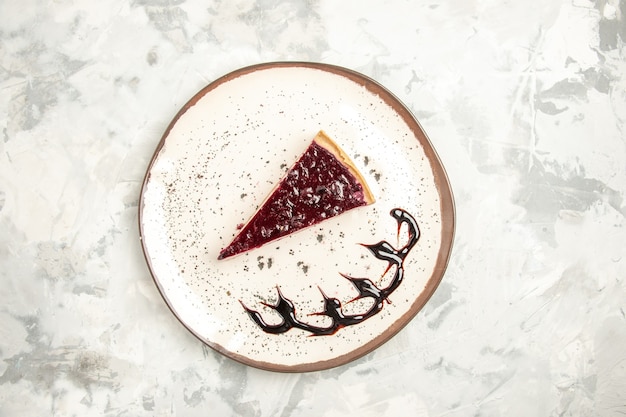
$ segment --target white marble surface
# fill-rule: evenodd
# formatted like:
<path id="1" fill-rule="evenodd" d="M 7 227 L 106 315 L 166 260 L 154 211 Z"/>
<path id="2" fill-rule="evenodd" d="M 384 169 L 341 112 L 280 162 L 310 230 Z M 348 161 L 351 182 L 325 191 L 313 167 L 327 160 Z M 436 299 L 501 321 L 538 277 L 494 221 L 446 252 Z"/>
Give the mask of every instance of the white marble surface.
<path id="1" fill-rule="evenodd" d="M 3 1 L 0 9 L 0 415 L 109 416 L 217 415 L 222 416 L 592 416 L 618 416 L 626 414 L 626 59 L 626 4 L 625 0 L 433 1 L 290 1 L 263 0 Z M 344 366 L 311 374 L 280 374 L 245 367 L 206 348 L 178 323 L 161 299 L 145 264 L 138 239 L 137 204 L 142 177 L 162 132 L 179 108 L 199 89 L 222 74 L 246 65 L 275 60 L 306 60 L 336 64 L 368 74 L 390 89 L 413 110 L 428 133 L 449 174 L 457 204 L 457 233 L 451 262 L 443 282 L 430 303 L 401 333 L 373 353 Z"/>

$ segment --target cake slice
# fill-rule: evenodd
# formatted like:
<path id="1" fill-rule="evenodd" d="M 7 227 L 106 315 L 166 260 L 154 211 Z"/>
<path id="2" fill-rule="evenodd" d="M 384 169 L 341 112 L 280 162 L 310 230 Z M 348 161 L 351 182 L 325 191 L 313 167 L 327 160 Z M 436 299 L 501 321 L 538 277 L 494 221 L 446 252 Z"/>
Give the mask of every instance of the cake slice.
<path id="1" fill-rule="evenodd" d="M 259 247 L 267 243 L 323 221 L 355 208 L 374 203 L 374 198 L 365 180 L 348 156 L 335 142 L 321 130 L 313 139 L 310 145 L 280 181 L 256 212 L 242 228 L 229 245 L 220 252 L 218 259 L 224 259 Z"/>

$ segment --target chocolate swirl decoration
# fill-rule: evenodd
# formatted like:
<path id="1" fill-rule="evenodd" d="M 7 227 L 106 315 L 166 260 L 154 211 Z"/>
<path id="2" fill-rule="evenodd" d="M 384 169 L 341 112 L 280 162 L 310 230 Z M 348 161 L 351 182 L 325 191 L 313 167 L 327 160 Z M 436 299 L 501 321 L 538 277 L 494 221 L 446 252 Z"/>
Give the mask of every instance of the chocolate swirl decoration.
<path id="1" fill-rule="evenodd" d="M 359 294 L 349 302 L 365 298 L 371 298 L 374 302 L 368 310 L 360 314 L 349 315 L 343 314 L 341 302 L 337 299 L 329 297 L 320 289 L 324 302 L 324 310 L 313 315 L 324 316 L 331 318 L 331 324 L 326 327 L 317 326 L 306 323 L 297 318 L 295 304 L 283 295 L 279 287 L 277 286 L 278 300 L 275 304 L 261 303 L 277 312 L 282 318 L 282 322 L 275 325 L 267 324 L 259 312 L 248 307 L 240 301 L 241 304 L 251 319 L 265 332 L 271 334 L 280 334 L 295 328 L 309 332 L 313 336 L 333 335 L 341 328 L 358 324 L 379 313 L 383 309 L 385 302 L 389 303 L 388 297 L 399 287 L 404 278 L 404 261 L 406 257 L 419 240 L 420 232 L 418 225 L 414 217 L 406 211 L 400 208 L 393 208 L 389 214 L 398 222 L 398 235 L 404 223 L 408 228 L 408 242 L 398 250 L 385 240 L 372 245 L 363 245 L 376 258 L 388 263 L 385 274 L 393 267 L 397 267 L 392 279 L 386 287 L 380 288 L 367 278 L 357 278 L 342 274 L 340 275 L 350 281 Z"/>

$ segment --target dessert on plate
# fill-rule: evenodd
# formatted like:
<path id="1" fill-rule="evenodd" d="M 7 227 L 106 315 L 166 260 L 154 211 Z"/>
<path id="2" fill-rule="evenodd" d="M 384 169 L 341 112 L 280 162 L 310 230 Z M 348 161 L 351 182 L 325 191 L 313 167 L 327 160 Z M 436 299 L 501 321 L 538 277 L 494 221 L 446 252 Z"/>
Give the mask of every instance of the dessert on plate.
<path id="1" fill-rule="evenodd" d="M 223 259 L 243 253 L 290 234 L 359 207 L 372 204 L 375 200 L 364 178 L 348 156 L 324 131 L 320 131 L 313 139 L 310 144 L 270 193 L 251 218 L 243 226 L 228 246 L 221 250 L 218 259 Z"/>

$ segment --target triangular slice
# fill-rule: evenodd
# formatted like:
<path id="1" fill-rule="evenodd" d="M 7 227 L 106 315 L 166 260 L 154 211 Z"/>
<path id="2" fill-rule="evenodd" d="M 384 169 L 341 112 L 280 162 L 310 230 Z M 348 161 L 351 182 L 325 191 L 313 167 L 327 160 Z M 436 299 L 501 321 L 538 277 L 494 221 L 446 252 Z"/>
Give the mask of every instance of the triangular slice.
<path id="1" fill-rule="evenodd" d="M 252 217 L 243 227 L 231 243 L 220 252 L 218 259 L 224 259 L 259 247 L 269 242 L 338 215 L 354 208 L 374 203 L 374 198 L 363 177 L 349 158 L 330 137 L 320 130 L 303 154 L 288 171 Z"/>

